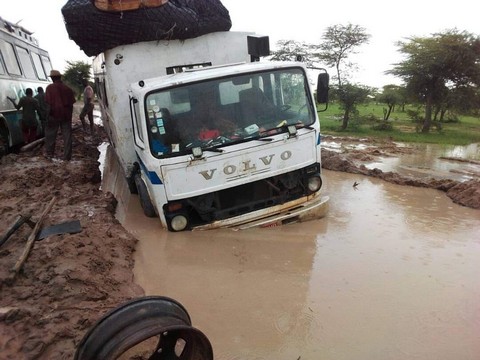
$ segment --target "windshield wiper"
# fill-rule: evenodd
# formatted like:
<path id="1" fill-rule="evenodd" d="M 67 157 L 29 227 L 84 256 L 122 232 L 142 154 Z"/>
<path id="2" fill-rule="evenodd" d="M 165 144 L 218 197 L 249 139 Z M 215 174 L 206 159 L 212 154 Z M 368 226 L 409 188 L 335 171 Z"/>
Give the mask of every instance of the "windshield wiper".
<path id="1" fill-rule="evenodd" d="M 220 145 L 212 147 L 210 147 L 202 148 L 202 151 L 208 151 L 213 152 L 222 153 L 226 150 L 224 150 L 218 147 L 226 145 L 224 144 L 220 144 Z"/>
<path id="2" fill-rule="evenodd" d="M 193 151 L 194 148 L 200 148 L 202 152 L 208 151 L 212 152 L 221 153 L 225 152 L 225 150 L 221 148 L 228 145 L 232 145 L 247 142 L 253 140 L 261 141 L 266 142 L 270 142 L 274 140 L 269 137 L 263 137 L 259 135 L 255 135 L 257 136 L 248 137 L 240 139 L 236 141 L 225 142 L 216 144 L 212 146 L 209 146 L 213 140 L 208 141 L 207 143 L 202 146 L 198 144 L 194 147 L 192 143 L 187 145 L 193 155 L 195 155 Z"/>
<path id="3" fill-rule="evenodd" d="M 250 139 L 254 140 L 269 142 L 274 140 L 270 137 L 268 137 L 269 136 L 270 136 L 272 135 L 267 135 L 267 136 L 267 137 L 263 137 L 258 136 Z"/>

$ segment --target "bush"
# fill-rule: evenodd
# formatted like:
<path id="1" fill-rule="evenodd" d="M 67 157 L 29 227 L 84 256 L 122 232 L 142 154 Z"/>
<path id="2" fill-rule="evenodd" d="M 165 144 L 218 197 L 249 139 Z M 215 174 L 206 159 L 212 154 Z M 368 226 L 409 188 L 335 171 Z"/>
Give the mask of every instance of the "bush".
<path id="1" fill-rule="evenodd" d="M 371 113 L 369 114 L 361 117 L 363 123 L 377 123 L 378 121 L 382 121 L 377 116 Z"/>
<path id="2" fill-rule="evenodd" d="M 379 131 L 391 131 L 393 130 L 393 126 L 392 123 L 385 121 L 381 121 L 371 126 L 372 130 Z"/>
<path id="3" fill-rule="evenodd" d="M 446 116 L 441 120 L 441 122 L 446 123 L 459 123 L 459 117 L 455 114 L 451 112 L 447 112 Z"/>
<path id="4" fill-rule="evenodd" d="M 420 112 L 419 110 L 415 110 L 407 109 L 406 112 L 409 118 L 415 123 L 423 123 L 424 121 L 424 119 L 421 115 L 420 117 Z"/>

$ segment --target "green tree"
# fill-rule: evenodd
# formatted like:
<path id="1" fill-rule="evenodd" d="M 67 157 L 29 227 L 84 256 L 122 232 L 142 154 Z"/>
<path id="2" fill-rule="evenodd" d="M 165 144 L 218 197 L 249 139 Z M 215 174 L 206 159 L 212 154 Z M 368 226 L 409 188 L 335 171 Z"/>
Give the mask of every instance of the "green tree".
<path id="1" fill-rule="evenodd" d="M 281 40 L 276 43 L 277 47 L 277 50 L 271 52 L 269 59 L 271 61 L 299 61 L 304 62 L 306 66 L 311 68 L 316 66 L 312 60 L 311 49 L 312 45 L 302 42 L 298 42 L 294 40 Z M 309 77 L 309 81 L 313 87 L 315 83 L 314 77 Z"/>
<path id="2" fill-rule="evenodd" d="M 299 60 L 299 57 L 308 65 L 306 66 L 311 66 L 312 64 L 310 47 L 312 46 L 303 42 L 298 42 L 294 40 L 280 40 L 276 42 L 277 50 L 272 51 L 269 59 L 272 61 L 292 61 Z"/>
<path id="3" fill-rule="evenodd" d="M 369 88 L 351 84 L 342 80 L 345 72 L 353 68 L 354 64 L 347 61 L 349 56 L 356 53 L 359 46 L 368 42 L 370 35 L 366 33 L 365 29 L 358 25 L 349 24 L 345 25 L 338 24 L 328 27 L 322 38 L 322 43 L 318 45 L 312 45 L 310 48 L 315 59 L 329 67 L 335 67 L 338 87 L 335 90 L 333 95 L 337 98 L 340 104 L 340 108 L 344 110 L 342 125 L 342 130 L 346 129 L 352 114 L 356 112 L 356 106 L 360 103 L 365 101 L 371 92 Z"/>
<path id="4" fill-rule="evenodd" d="M 480 110 L 480 87 L 458 87 L 450 91 L 448 101 L 448 110 L 452 110 L 460 114 L 464 114 L 466 115 L 474 113 L 475 109 L 476 111 Z M 441 117 L 440 121 L 444 120 Z"/>
<path id="5" fill-rule="evenodd" d="M 282 40 L 277 43 L 279 49 L 272 53 L 271 61 L 293 60 L 298 55 L 302 56 L 304 62 L 309 66 L 315 65 L 319 63 L 329 67 L 335 67 L 338 86 L 331 94 L 341 104 L 341 108 L 345 111 L 343 116 L 342 129 L 346 129 L 351 114 L 355 112 L 357 104 L 366 100 L 367 96 L 371 94 L 372 90 L 368 88 L 350 84 L 347 81 L 344 87 L 343 82 L 343 72 L 354 67 L 354 63 L 346 63 L 349 56 L 356 53 L 356 48 L 361 45 L 368 42 L 370 35 L 365 32 L 365 29 L 357 25 L 347 24 L 349 25 L 336 25 L 328 27 L 322 38 L 323 42 L 318 45 L 301 43 L 290 40 Z"/>
<path id="6" fill-rule="evenodd" d="M 312 54 L 319 62 L 323 63 L 329 67 L 335 67 L 338 86 L 342 87 L 342 81 L 341 70 L 342 66 L 348 69 L 353 67 L 354 63 L 346 63 L 349 56 L 356 53 L 359 46 L 368 42 L 370 35 L 366 33 L 365 29 L 358 25 L 353 25 L 351 24 L 343 25 L 338 24 L 328 27 L 322 38 L 323 42 L 319 45 L 311 45 Z"/>
<path id="7" fill-rule="evenodd" d="M 64 82 L 72 88 L 75 92 L 78 98 L 80 98 L 83 92 L 83 87 L 82 80 L 86 78 L 89 82 L 91 78 L 91 65 L 85 62 L 81 61 L 67 61 L 68 66 L 64 72 L 63 77 Z"/>
<path id="8" fill-rule="evenodd" d="M 421 132 L 429 132 L 432 122 L 436 115 L 445 113 L 449 105 L 459 102 L 452 102 L 452 94 L 478 87 L 480 83 L 480 38 L 468 32 L 463 32 L 453 29 L 441 33 L 437 33 L 428 38 L 414 37 L 404 42 L 398 42 L 399 51 L 405 55 L 405 60 L 395 65 L 393 69 L 386 72 L 401 77 L 405 82 L 408 93 L 425 106 L 425 114 Z"/>
<path id="9" fill-rule="evenodd" d="M 344 130 L 347 128 L 349 121 L 353 115 L 357 113 L 357 105 L 366 101 L 367 101 L 368 97 L 372 92 L 372 89 L 365 86 L 355 85 L 347 83 L 339 87 L 333 87 L 333 96 L 338 100 L 340 104 L 340 108 L 344 111 L 341 129 Z"/>
<path id="10" fill-rule="evenodd" d="M 384 120 L 387 121 L 397 105 L 401 105 L 404 100 L 403 89 L 402 87 L 395 85 L 387 85 L 383 87 L 383 92 L 377 96 L 377 102 L 383 103 L 387 105 L 387 109 L 384 109 Z"/>

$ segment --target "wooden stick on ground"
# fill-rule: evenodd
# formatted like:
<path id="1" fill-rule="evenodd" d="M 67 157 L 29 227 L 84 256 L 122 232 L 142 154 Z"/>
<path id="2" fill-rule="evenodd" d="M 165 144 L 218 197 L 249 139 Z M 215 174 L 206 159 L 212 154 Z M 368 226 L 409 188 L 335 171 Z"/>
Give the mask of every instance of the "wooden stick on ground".
<path id="1" fill-rule="evenodd" d="M 30 217 L 31 219 L 32 215 L 25 215 L 27 216 L 22 215 L 18 215 L 17 218 L 13 224 L 7 231 L 0 239 L 0 246 L 2 246 L 13 234 L 16 231 L 24 224 L 22 223 L 26 223 L 30 222 Z"/>
<path id="2" fill-rule="evenodd" d="M 22 224 L 29 221 L 31 216 L 32 215 L 22 216 L 24 215 L 19 215 L 14 223 L 0 239 L 0 246 L 7 241 L 12 234 L 21 227 Z"/>
<path id="3" fill-rule="evenodd" d="M 45 138 L 43 137 L 41 138 L 36 140 L 28 144 L 23 146 L 20 148 L 20 152 L 24 152 L 32 149 L 41 144 L 45 141 Z"/>
<path id="4" fill-rule="evenodd" d="M 23 253 L 15 265 L 12 270 L 16 274 L 20 271 L 30 252 L 33 247 L 36 238 L 41 226 L 45 218 L 52 208 L 57 198 L 54 196 L 43 212 L 41 216 L 37 222 L 28 239 L 25 247 Z"/>

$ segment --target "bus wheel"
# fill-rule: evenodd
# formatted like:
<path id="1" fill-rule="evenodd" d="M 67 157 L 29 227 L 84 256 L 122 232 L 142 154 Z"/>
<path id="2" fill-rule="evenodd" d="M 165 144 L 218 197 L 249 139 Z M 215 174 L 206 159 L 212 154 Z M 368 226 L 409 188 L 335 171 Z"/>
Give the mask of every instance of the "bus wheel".
<path id="1" fill-rule="evenodd" d="M 207 337 L 199 330 L 191 326 L 191 319 L 185 308 L 178 302 L 171 298 L 160 296 L 148 296 L 132 300 L 107 313 L 99 320 L 92 327 L 84 336 L 77 348 L 74 359 L 79 360 L 96 359 L 111 360 L 119 358 L 123 354 L 128 354 L 130 358 L 138 352 L 142 353 L 154 351 L 148 359 L 213 360 L 213 350 Z"/>
<path id="2" fill-rule="evenodd" d="M 140 201 L 141 206 L 145 215 L 148 217 L 156 217 L 157 215 L 154 207 L 151 201 L 145 184 L 140 175 L 141 174 L 136 174 L 135 177 L 135 182 L 137 189 Z"/>
<path id="3" fill-rule="evenodd" d="M 5 155 L 8 154 L 8 146 L 6 142 L 4 141 L 3 137 L 0 136 L 0 158 Z"/>
<path id="4" fill-rule="evenodd" d="M 10 152 L 9 141 L 9 131 L 7 127 L 1 122 L 0 123 L 0 157 L 3 155 L 7 154 Z"/>

